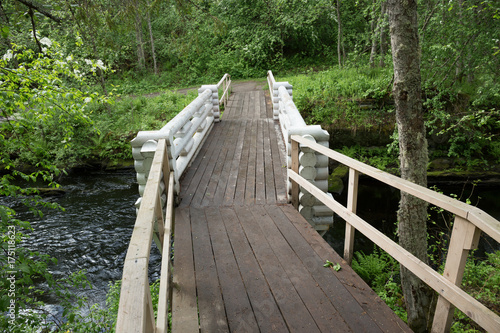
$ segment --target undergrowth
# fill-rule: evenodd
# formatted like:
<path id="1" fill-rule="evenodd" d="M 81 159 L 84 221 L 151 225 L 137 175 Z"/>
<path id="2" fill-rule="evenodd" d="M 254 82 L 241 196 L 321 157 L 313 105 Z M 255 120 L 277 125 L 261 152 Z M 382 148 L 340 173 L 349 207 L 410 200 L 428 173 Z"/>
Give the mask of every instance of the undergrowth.
<path id="1" fill-rule="evenodd" d="M 362 252 L 356 252 L 352 263 L 352 267 L 386 303 L 398 316 L 406 322 L 407 316 L 404 303 L 404 299 L 400 283 L 400 267 L 399 263 L 384 251 L 375 248 L 373 253 L 367 255 Z M 500 250 L 492 253 L 486 253 L 486 258 L 478 258 L 472 253 L 470 254 L 466 265 L 461 287 L 467 293 L 482 303 L 497 314 L 500 315 L 500 300 L 498 296 L 500 293 Z M 481 328 L 463 313 L 456 309 L 454 315 L 451 332 L 485 332 Z M 443 273 L 444 267 L 441 263 L 439 273 Z"/>

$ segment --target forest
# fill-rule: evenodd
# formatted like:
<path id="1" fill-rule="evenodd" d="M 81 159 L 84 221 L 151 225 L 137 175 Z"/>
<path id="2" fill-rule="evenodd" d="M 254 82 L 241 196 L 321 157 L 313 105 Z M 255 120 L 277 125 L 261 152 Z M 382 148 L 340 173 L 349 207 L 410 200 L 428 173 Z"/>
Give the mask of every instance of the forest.
<path id="1" fill-rule="evenodd" d="M 398 174 L 398 134 L 395 124 L 395 110 L 392 92 L 394 76 L 387 4 L 386 0 L 212 0 L 49 0 L 1 0 L 0 6 L 0 196 L 22 199 L 37 215 L 50 208 L 64 209 L 39 197 L 38 187 L 59 187 L 58 182 L 74 167 L 112 168 L 131 164 L 130 140 L 141 130 L 156 129 L 170 119 L 194 98 L 194 93 L 176 94 L 177 89 L 215 83 L 227 72 L 235 80 L 264 80 L 269 69 L 282 81 L 289 81 L 294 87 L 294 100 L 306 121 L 311 124 L 321 124 L 339 139 L 330 143 L 331 147 L 383 170 Z M 418 4 L 418 27 L 420 66 L 423 110 L 429 148 L 429 175 L 497 176 L 500 172 L 500 4 L 497 0 L 420 0 Z M 49 267 L 52 260 L 47 254 L 34 253 L 20 245 L 30 223 L 16 219 L 16 212 L 0 202 L 2 245 L 2 276 L 9 274 L 10 245 L 15 246 L 20 274 L 12 286 L 7 278 L 0 281 L 0 311 L 9 313 L 9 288 L 14 286 L 18 298 L 16 310 L 41 308 L 40 291 L 32 288 L 33 281 L 45 280 L 64 305 L 67 321 L 56 328 L 60 331 L 100 332 L 112 330 L 117 304 L 118 282 L 110 288 L 108 309 L 95 309 L 95 321 L 82 318 L 77 310 L 85 300 L 75 300 L 70 288 L 88 285 L 84 272 L 75 272 L 63 281 L 52 278 Z M 20 332 L 50 326 L 47 313 L 17 312 Z M 474 268 L 495 279 L 487 279 L 493 286 L 498 279 L 498 257 L 492 257 L 490 264 Z M 396 291 L 381 288 L 381 292 L 397 307 L 401 300 Z M 499 304 L 494 291 L 484 297 L 499 310 Z M 1 316 L 0 328 L 9 332 L 9 316 Z M 458 322 L 457 331 L 465 328 Z M 376 279 L 372 272 L 363 273 Z"/>

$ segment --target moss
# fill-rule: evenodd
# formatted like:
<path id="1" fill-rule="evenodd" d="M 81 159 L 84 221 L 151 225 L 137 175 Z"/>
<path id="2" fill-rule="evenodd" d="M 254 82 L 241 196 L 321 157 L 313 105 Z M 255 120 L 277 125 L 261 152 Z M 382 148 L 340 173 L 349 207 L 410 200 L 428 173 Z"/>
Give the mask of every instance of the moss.
<path id="1" fill-rule="evenodd" d="M 339 177 L 334 176 L 330 175 L 328 179 L 328 192 L 332 193 L 341 194 L 344 188 L 343 180 Z"/>
<path id="2" fill-rule="evenodd" d="M 340 166 L 335 167 L 333 171 L 330 175 L 330 177 L 335 177 L 344 178 L 348 176 L 349 169 L 347 166 L 343 165 L 338 165 Z"/>

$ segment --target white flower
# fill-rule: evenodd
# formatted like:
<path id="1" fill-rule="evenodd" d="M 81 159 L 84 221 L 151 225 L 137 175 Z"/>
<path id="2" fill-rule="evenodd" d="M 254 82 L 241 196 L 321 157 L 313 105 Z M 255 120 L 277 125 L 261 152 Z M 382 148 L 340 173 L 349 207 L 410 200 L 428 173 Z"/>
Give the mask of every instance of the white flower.
<path id="1" fill-rule="evenodd" d="M 88 59 L 85 59 L 86 64 L 88 65 L 92 65 L 92 61 Z"/>
<path id="2" fill-rule="evenodd" d="M 87 96 L 84 100 L 85 103 L 90 103 L 92 100 L 92 98 L 88 97 Z"/>
<path id="3" fill-rule="evenodd" d="M 104 65 L 103 61 L 99 59 L 98 61 L 97 59 L 96 66 L 102 69 L 103 70 L 107 69 L 106 68 Z"/>
<path id="4" fill-rule="evenodd" d="M 66 57 L 66 61 L 70 62 L 71 61 L 73 60 L 73 56 L 71 55 L 70 55 Z"/>
<path id="5" fill-rule="evenodd" d="M 52 46 L 52 42 L 49 38 L 45 37 L 43 37 L 40 41 L 40 43 L 45 45 L 49 47 Z"/>
<path id="6" fill-rule="evenodd" d="M 3 56 L 3 60 L 8 61 L 10 61 L 12 59 L 13 55 L 13 53 L 11 49 L 9 49 Z"/>

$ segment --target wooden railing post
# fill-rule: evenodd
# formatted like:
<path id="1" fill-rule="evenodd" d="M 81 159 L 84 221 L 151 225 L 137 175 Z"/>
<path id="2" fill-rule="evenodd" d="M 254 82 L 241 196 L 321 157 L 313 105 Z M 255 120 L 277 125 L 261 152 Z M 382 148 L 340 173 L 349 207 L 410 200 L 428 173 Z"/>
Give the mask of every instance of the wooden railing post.
<path id="1" fill-rule="evenodd" d="M 292 165 L 291 170 L 297 173 L 299 172 L 299 146 L 298 142 L 292 139 L 291 141 L 292 151 L 291 150 Z M 292 189 L 291 193 L 292 197 L 292 204 L 298 211 L 299 205 L 299 186 L 296 182 L 292 180 L 291 182 L 292 184 Z"/>
<path id="2" fill-rule="evenodd" d="M 359 178 L 359 172 L 352 168 L 349 168 L 348 194 L 347 205 L 347 209 L 351 212 L 355 214 L 357 207 L 358 182 Z M 351 266 L 354 248 L 354 244 L 355 228 L 350 224 L 346 221 L 345 237 L 344 252 L 344 260 Z"/>
<path id="3" fill-rule="evenodd" d="M 461 284 L 469 251 L 477 248 L 481 232 L 475 225 L 463 218 L 456 216 L 455 218 L 443 276 L 457 286 Z M 432 328 L 432 333 L 445 332 L 449 332 L 451 325 L 455 307 L 447 300 L 443 296 L 439 296 L 434 317 Z"/>

